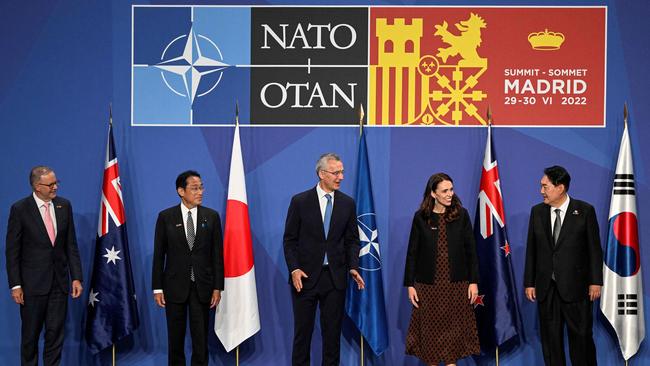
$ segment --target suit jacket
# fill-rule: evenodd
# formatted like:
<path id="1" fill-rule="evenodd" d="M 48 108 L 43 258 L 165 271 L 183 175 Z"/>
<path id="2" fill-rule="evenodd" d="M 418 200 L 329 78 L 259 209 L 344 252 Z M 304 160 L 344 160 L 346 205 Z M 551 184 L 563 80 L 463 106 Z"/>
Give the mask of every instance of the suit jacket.
<path id="1" fill-rule="evenodd" d="M 12 204 L 9 217 L 6 241 L 6 264 L 10 289 L 20 284 L 25 295 L 44 295 L 49 293 L 53 285 L 57 284 L 65 293 L 69 292 L 71 279 L 82 281 L 82 270 L 76 238 L 72 209 L 70 202 L 62 197 L 55 197 L 52 201 L 52 206 L 55 211 L 57 227 L 57 233 L 54 247 L 50 240 L 39 209 L 32 195 Z"/>
<path id="2" fill-rule="evenodd" d="M 224 271 L 222 234 L 220 217 L 217 212 L 209 208 L 201 206 L 197 206 L 197 224 L 195 240 L 192 251 L 190 251 L 186 236 L 180 205 L 176 205 L 160 212 L 157 221 L 155 231 L 152 277 L 152 289 L 163 289 L 165 300 L 174 303 L 184 303 L 188 298 L 191 286 L 190 267 L 194 270 L 196 286 L 200 302 L 206 303 L 210 301 L 213 290 L 224 290 Z"/>
<path id="3" fill-rule="evenodd" d="M 437 224 L 434 228 L 430 227 L 423 215 L 418 211 L 414 216 L 409 239 L 404 275 L 404 286 L 413 286 L 415 282 L 433 284 L 436 267 L 437 246 L 439 231 Z M 475 241 L 470 219 L 466 209 L 462 208 L 459 218 L 451 222 L 446 223 L 447 240 L 450 269 L 450 278 L 451 282 L 466 281 L 473 283 L 479 283 L 479 273 Z"/>
<path id="4" fill-rule="evenodd" d="M 599 229 L 594 208 L 586 202 L 571 198 L 561 228 L 557 243 L 554 247 L 551 226 L 550 206 L 544 203 L 534 206 L 531 210 L 528 233 L 524 282 L 524 287 L 535 287 L 537 300 L 544 301 L 551 282 L 551 276 L 554 271 L 558 291 L 563 301 L 572 302 L 583 300 L 588 293 L 588 285 L 603 285 L 602 269 L 603 258 L 599 235 Z"/>
<path id="5" fill-rule="evenodd" d="M 325 253 L 327 253 L 329 267 L 335 287 L 343 290 L 347 285 L 347 275 L 350 269 L 358 269 L 359 255 L 360 248 L 355 203 L 353 199 L 339 191 L 335 191 L 332 215 L 327 240 L 324 231 L 323 222 L 316 187 L 293 196 L 288 211 L 285 225 L 284 240 L 284 250 L 285 258 L 289 272 L 300 269 L 306 273 L 309 278 L 303 278 L 303 287 L 310 290 L 317 282 L 322 270 Z"/>

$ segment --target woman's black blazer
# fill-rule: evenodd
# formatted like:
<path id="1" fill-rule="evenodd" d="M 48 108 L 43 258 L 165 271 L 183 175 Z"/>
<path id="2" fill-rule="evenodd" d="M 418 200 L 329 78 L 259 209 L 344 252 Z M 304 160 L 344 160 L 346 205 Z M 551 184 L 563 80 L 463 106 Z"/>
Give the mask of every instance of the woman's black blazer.
<path id="1" fill-rule="evenodd" d="M 404 286 L 413 286 L 415 282 L 433 284 L 436 264 L 436 249 L 439 231 L 437 221 L 434 227 L 429 226 L 422 214 L 418 211 L 414 216 L 409 239 L 404 276 Z M 475 240 L 467 209 L 461 208 L 460 217 L 451 222 L 446 223 L 446 228 L 450 269 L 450 282 L 467 281 L 471 283 L 479 283 L 479 274 Z"/>

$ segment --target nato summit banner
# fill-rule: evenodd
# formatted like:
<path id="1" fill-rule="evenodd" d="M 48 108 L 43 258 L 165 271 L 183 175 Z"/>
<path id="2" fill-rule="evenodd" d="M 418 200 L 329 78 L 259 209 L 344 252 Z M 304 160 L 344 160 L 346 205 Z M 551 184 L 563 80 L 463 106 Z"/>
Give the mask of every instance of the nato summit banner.
<path id="1" fill-rule="evenodd" d="M 484 113 L 489 104 L 497 117 L 494 125 L 515 126 L 601 127 L 605 125 L 606 25 L 607 7 L 372 7 L 196 6 L 132 6 L 132 126 L 173 125 L 232 125 L 235 100 L 241 104 L 240 123 L 255 125 L 356 125 L 356 111 L 359 105 L 367 105 L 369 126 L 482 126 L 487 124 Z"/>

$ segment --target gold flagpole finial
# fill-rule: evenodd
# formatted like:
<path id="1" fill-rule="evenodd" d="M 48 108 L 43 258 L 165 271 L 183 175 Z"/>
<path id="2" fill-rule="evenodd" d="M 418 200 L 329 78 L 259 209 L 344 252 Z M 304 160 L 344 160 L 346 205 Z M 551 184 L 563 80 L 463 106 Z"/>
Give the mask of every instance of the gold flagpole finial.
<path id="1" fill-rule="evenodd" d="M 624 105 L 624 122 L 625 126 L 627 126 L 628 120 L 628 113 L 627 102 L 625 102 Z"/>
<path id="2" fill-rule="evenodd" d="M 490 105 L 488 104 L 487 110 L 487 114 L 488 126 L 491 126 L 492 122 L 492 114 Z"/>
<path id="3" fill-rule="evenodd" d="M 365 116 L 364 109 L 362 104 L 360 104 L 359 111 L 359 118 L 360 136 L 363 131 L 363 120 Z"/>
<path id="4" fill-rule="evenodd" d="M 112 126 L 112 104 L 113 103 L 109 102 L 109 125 Z"/>
<path id="5" fill-rule="evenodd" d="M 236 107 L 235 120 L 237 126 L 239 123 L 239 111 L 238 100 L 236 100 Z"/>

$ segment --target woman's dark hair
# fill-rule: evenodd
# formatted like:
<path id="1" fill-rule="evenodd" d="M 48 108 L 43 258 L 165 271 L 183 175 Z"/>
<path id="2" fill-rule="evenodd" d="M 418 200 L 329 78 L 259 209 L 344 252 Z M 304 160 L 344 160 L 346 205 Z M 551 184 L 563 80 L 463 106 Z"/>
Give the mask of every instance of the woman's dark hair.
<path id="1" fill-rule="evenodd" d="M 436 173 L 431 176 L 428 181 L 423 195 L 423 199 L 420 205 L 419 213 L 420 213 L 431 227 L 439 224 L 433 220 L 433 209 L 435 205 L 435 201 L 431 194 L 431 192 L 436 190 L 440 182 L 445 181 L 449 181 L 453 183 L 453 181 L 450 176 L 444 173 Z M 450 222 L 459 218 L 462 205 L 461 201 L 455 193 L 452 197 L 452 201 L 450 206 L 446 208 L 443 217 L 446 222 Z"/>

